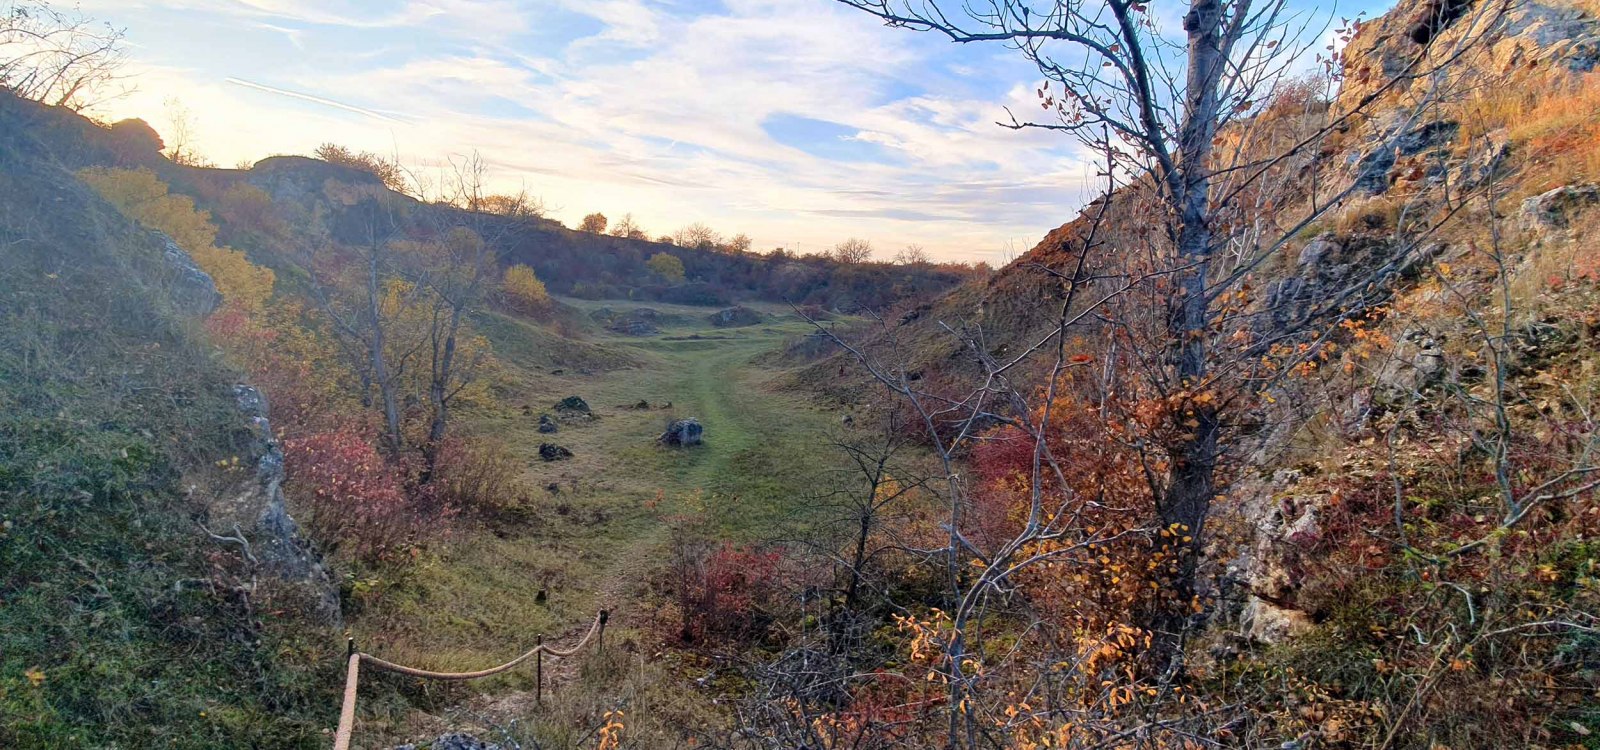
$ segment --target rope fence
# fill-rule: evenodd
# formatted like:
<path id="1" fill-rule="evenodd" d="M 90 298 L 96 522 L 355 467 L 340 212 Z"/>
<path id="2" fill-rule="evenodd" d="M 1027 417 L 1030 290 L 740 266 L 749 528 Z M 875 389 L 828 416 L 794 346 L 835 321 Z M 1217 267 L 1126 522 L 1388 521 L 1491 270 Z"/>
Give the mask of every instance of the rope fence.
<path id="1" fill-rule="evenodd" d="M 536 666 L 536 703 L 542 703 L 543 676 L 543 660 L 545 656 L 564 658 L 577 654 L 593 639 L 597 640 L 600 652 L 604 647 L 604 632 L 609 616 L 608 610 L 601 609 L 582 639 L 569 649 L 558 649 L 545 645 L 541 634 L 534 648 L 505 663 L 482 670 L 467 672 L 441 672 L 400 665 L 357 650 L 353 639 L 349 639 L 347 674 L 339 722 L 334 741 L 334 750 L 348 750 L 353 732 L 360 670 L 363 662 L 372 668 L 415 678 L 445 681 L 467 681 L 491 676 L 505 672 L 533 658 Z"/>

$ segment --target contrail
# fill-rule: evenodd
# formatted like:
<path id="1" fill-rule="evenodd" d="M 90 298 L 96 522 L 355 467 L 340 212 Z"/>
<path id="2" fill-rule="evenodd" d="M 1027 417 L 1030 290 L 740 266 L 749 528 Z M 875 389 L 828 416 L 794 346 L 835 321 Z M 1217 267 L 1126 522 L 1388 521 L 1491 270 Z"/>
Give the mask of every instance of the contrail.
<path id="1" fill-rule="evenodd" d="M 333 100 L 299 92 L 277 88 L 233 77 L 227 77 L 225 82 L 265 92 L 302 100 L 340 109 L 397 124 L 409 124 L 404 120 L 390 116 L 382 113 Z"/>

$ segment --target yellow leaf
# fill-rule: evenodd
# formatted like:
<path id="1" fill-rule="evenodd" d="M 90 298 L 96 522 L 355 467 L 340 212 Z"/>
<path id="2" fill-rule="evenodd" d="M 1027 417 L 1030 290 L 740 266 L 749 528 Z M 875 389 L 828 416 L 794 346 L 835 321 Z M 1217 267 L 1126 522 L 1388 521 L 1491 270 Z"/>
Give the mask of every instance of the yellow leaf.
<path id="1" fill-rule="evenodd" d="M 35 666 L 25 671 L 24 675 L 33 687 L 38 687 L 42 685 L 46 678 L 46 674 Z"/>

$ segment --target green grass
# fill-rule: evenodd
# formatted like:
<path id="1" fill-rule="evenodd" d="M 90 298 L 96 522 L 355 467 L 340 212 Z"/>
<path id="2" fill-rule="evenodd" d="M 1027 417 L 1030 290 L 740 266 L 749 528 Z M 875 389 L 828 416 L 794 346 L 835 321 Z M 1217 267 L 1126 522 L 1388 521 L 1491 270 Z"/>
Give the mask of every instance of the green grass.
<path id="1" fill-rule="evenodd" d="M 20 249 L 0 258 L 0 748 L 160 747 L 164 748 L 323 747 L 339 683 L 337 638 L 270 610 L 269 585 L 253 590 L 236 553 L 206 540 L 199 530 L 204 505 L 187 491 L 195 469 L 236 452 L 246 427 L 228 391 L 233 380 L 194 340 L 187 325 L 165 313 L 156 289 L 143 285 L 154 248 L 124 234 L 72 238 L 50 246 L 51 234 L 35 230 L 21 236 Z M 0 210 L 0 245 L 13 241 L 16 224 Z M 73 227 L 94 226 L 95 213 L 75 213 Z M 0 177 L 0 206 L 14 184 Z"/>
<path id="2" fill-rule="evenodd" d="M 495 405 L 463 417 L 464 429 L 504 441 L 524 467 L 521 480 L 531 493 L 517 523 L 467 524 L 456 540 L 422 562 L 407 578 L 364 596 L 352 626 L 366 648 L 380 655 L 442 669 L 481 668 L 527 648 L 536 634 L 573 637 L 602 606 L 616 610 L 615 638 L 649 642 L 648 582 L 667 563 L 669 518 L 702 512 L 713 535 L 740 542 L 762 542 L 804 525 L 814 510 L 805 502 L 809 485 L 836 460 L 827 442 L 840 428 L 838 412 L 784 387 L 788 373 L 765 362 L 786 340 L 811 328 L 776 305 L 768 307 L 769 324 L 718 330 L 706 318 L 714 309 L 617 301 L 562 300 L 584 315 L 603 306 L 618 311 L 647 306 L 663 313 L 662 333 L 637 339 L 593 328 L 587 341 L 568 340 L 517 318 L 496 316 L 480 329 L 489 336 L 504 370 Z M 635 664 L 624 687 L 574 684 L 567 702 L 590 722 L 597 707 L 616 696 L 658 694 L 661 673 Z M 362 737 L 412 739 L 430 723 L 422 716 L 376 706 L 363 714 Z M 571 394 L 586 399 L 597 418 L 590 422 L 566 420 L 556 435 L 537 433 L 538 415 Z M 668 420 L 691 417 L 702 421 L 707 443 L 694 449 L 669 449 L 655 442 Z M 452 694 L 448 702 L 467 700 L 471 691 L 493 694 L 531 686 L 531 674 L 521 670 Z M 547 716 L 538 722 L 546 744 L 575 730 L 573 723 Z M 537 457 L 541 442 L 557 442 L 575 453 L 570 460 L 546 463 Z M 561 359 L 573 351 L 585 362 L 611 364 L 588 370 Z M 534 601 L 541 588 L 549 588 L 546 604 Z M 673 712 L 700 710 L 680 704 Z"/>

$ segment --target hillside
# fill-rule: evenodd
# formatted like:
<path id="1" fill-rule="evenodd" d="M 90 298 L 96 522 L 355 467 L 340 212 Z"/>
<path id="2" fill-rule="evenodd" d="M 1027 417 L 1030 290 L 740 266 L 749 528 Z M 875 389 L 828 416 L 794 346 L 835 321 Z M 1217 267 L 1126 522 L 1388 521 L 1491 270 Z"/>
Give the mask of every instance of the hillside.
<path id="1" fill-rule="evenodd" d="M 1600 19 L 1591 3 L 1552 1 L 1507 4 L 1408 2 L 1351 30 L 1335 95 L 1270 102 L 1220 131 L 1217 142 L 1272 144 L 1334 124 L 1309 153 L 1293 153 L 1276 174 L 1234 194 L 1249 202 L 1237 258 L 1249 258 L 1251 238 L 1287 231 L 1289 240 L 1244 263 L 1207 291 L 1222 301 L 1215 321 L 1190 334 L 1222 354 L 1223 372 L 1189 384 L 1161 379 L 1178 346 L 1161 328 L 1170 291 L 1139 258 L 1163 252 L 1150 217 L 1162 209 L 1147 182 L 1121 186 L 1003 269 L 901 315 L 842 336 L 855 351 L 831 353 L 805 370 L 796 381 L 854 403 L 900 391 L 932 425 L 927 432 L 968 467 L 966 506 L 973 554 L 995 554 L 1024 528 L 1030 489 L 1100 528 L 1140 533 L 1127 516 L 1162 508 L 1159 472 L 1186 459 L 1164 447 L 1205 425 L 1199 417 L 1163 432 L 1162 414 L 1216 414 L 1218 484 L 1199 558 L 1190 663 L 1218 700 L 1260 701 L 1226 727 L 1247 746 L 1383 747 L 1590 747 L 1594 713 L 1596 453 L 1596 373 L 1595 180 L 1600 179 L 1597 59 Z M 1064 557 L 1088 575 L 1045 572 L 1029 578 L 1035 602 L 1012 617 L 1038 623 L 1032 606 L 1060 614 L 1078 629 L 1119 628 L 1171 579 L 1132 573 L 1163 558 L 1103 541 L 1088 558 Z M 1080 714 L 1108 737 L 1120 727 L 1115 689 L 1110 700 Z M 1121 605 L 1096 603 L 1108 584 L 1123 582 Z M 1124 508 L 1109 516 L 1096 501 Z"/>
<path id="2" fill-rule="evenodd" d="M 41 110 L 0 93 L 0 312 L 0 571 L 0 676 L 0 737 L 8 747 L 214 747 L 225 744 L 295 747 L 312 739 L 329 715 L 320 686 L 333 676 L 322 660 L 339 617 L 336 591 L 287 514 L 276 486 L 282 471 L 257 392 L 238 389 L 237 374 L 216 362 L 199 334 L 198 319 L 219 302 L 212 281 L 168 240 L 135 226 L 77 181 L 28 116 Z"/>
<path id="3" fill-rule="evenodd" d="M 1042 85 L 1035 91 L 1062 131 L 1099 113 L 1106 191 L 1007 267 L 985 276 L 926 263 L 882 264 L 698 249 L 569 229 L 526 212 L 490 211 L 470 166 L 423 199 L 389 188 L 380 170 L 290 155 L 223 170 L 167 159 L 160 135 L 139 119 L 106 124 L 0 90 L 0 748 L 326 748 L 343 726 L 359 748 L 458 750 L 720 748 L 728 750 L 1071 750 L 1600 748 L 1600 242 L 1600 8 L 1591 0 L 1404 0 L 1382 16 L 1331 30 L 1333 57 L 1271 69 L 1282 38 L 1222 21 L 1250 4 L 1194 2 L 1179 31 L 1162 31 L 1150 4 L 1087 3 L 1106 15 L 996 16 L 988 34 L 916 16 L 958 4 L 847 2 L 899 33 L 910 27 L 1029 56 L 1038 24 L 1075 27 L 1107 63 L 1068 69 L 1034 58 L 1047 80 L 1096 88 L 1121 70 L 1173 72 L 1138 55 L 1139 43 L 1199 66 L 1225 29 L 1252 49 L 1215 73 L 1239 88 L 1182 97 L 1110 86 L 1107 104 Z M 1142 105 L 1146 131 L 1120 119 Z"/>

